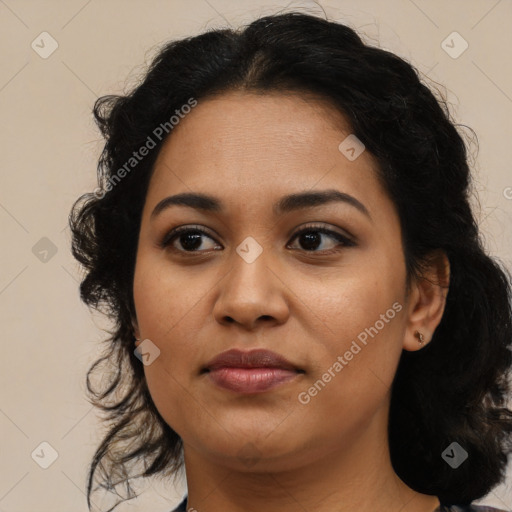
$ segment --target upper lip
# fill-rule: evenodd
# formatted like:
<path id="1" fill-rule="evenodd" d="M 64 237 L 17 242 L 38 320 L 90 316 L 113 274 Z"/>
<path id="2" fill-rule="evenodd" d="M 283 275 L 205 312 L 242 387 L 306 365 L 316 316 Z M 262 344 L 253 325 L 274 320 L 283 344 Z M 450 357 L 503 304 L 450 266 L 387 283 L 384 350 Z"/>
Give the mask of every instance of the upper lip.
<path id="1" fill-rule="evenodd" d="M 212 370 L 224 367 L 243 368 L 276 368 L 294 371 L 302 371 L 282 356 L 274 352 L 264 349 L 255 349 L 248 351 L 244 351 L 237 349 L 232 349 L 219 354 L 211 360 L 203 367 L 203 371 L 208 370 Z"/>

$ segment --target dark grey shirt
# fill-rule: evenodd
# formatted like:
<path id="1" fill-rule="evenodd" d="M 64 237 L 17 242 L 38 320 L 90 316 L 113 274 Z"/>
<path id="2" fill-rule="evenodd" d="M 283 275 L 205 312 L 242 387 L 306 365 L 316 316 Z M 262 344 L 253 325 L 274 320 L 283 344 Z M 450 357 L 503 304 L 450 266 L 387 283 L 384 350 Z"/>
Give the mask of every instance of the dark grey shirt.
<path id="1" fill-rule="evenodd" d="M 436 508 L 433 512 L 510 512 L 505 510 L 482 505 L 457 505 L 453 504 L 449 505 L 441 503 L 440 507 Z M 186 496 L 180 505 L 171 512 L 187 512 L 186 506 L 187 498 Z"/>

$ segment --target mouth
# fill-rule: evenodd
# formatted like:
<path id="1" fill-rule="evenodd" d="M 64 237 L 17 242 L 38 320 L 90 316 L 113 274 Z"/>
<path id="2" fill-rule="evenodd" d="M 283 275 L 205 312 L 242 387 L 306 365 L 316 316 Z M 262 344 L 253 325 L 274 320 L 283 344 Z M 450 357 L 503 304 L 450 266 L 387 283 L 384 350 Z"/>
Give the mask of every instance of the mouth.
<path id="1" fill-rule="evenodd" d="M 218 387 L 238 393 L 244 393 L 248 394 L 265 392 L 296 379 L 306 372 L 288 361 L 282 356 L 273 352 L 261 349 L 252 350 L 248 352 L 232 349 L 219 355 L 202 368 L 201 374 L 206 374 L 209 381 Z"/>

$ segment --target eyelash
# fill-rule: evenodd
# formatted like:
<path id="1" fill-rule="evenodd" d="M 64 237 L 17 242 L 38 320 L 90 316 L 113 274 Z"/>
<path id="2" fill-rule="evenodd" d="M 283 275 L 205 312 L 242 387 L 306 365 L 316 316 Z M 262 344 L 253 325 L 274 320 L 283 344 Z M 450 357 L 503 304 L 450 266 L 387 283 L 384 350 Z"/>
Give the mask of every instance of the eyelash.
<path id="1" fill-rule="evenodd" d="M 306 226 L 292 235 L 291 242 L 305 233 L 322 233 L 338 241 L 340 247 L 323 251 L 311 250 L 302 250 L 308 254 L 319 253 L 323 255 L 327 255 L 339 252 L 345 247 L 351 247 L 357 244 L 348 237 L 327 228 L 322 225 L 312 225 Z M 180 226 L 167 233 L 162 240 L 159 245 L 163 249 L 168 248 L 175 239 L 184 234 L 189 233 L 198 234 L 198 233 L 206 235 L 210 239 L 214 240 L 212 236 L 201 226 Z M 191 256 L 212 251 L 186 251 L 172 247 L 173 251 Z"/>

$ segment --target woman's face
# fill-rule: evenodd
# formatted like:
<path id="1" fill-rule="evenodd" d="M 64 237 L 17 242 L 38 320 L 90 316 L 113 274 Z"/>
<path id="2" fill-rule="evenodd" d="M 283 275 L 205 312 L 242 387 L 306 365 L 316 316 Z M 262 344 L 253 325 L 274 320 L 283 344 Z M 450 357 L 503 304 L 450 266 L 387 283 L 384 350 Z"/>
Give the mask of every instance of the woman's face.
<path id="1" fill-rule="evenodd" d="M 149 352 L 161 351 L 144 369 L 152 399 L 164 419 L 183 439 L 187 453 L 234 468 L 287 468 L 355 446 L 367 432 L 384 434 L 390 388 L 406 338 L 409 310 L 406 303 L 405 268 L 399 219 L 393 204 L 377 180 L 375 160 L 354 141 L 344 118 L 325 102 L 297 95 L 232 93 L 201 101 L 177 125 L 159 153 L 143 210 L 134 281 L 134 295 L 140 339 L 150 339 Z M 281 372 L 287 379 L 256 391 L 248 385 L 237 390 L 221 387 L 203 367 L 219 353 L 235 348 L 244 351 L 263 348 L 276 352 L 293 364 L 295 371 Z M 211 196 L 219 206 L 215 209 L 167 202 L 166 207 L 154 209 L 163 199 L 185 193 Z M 171 230 L 184 226 L 205 230 L 169 237 Z M 226 371 L 235 380 L 254 370 Z M 308 196 L 328 192 L 339 193 L 330 199 Z M 306 194 L 302 201 L 292 196 Z"/>

